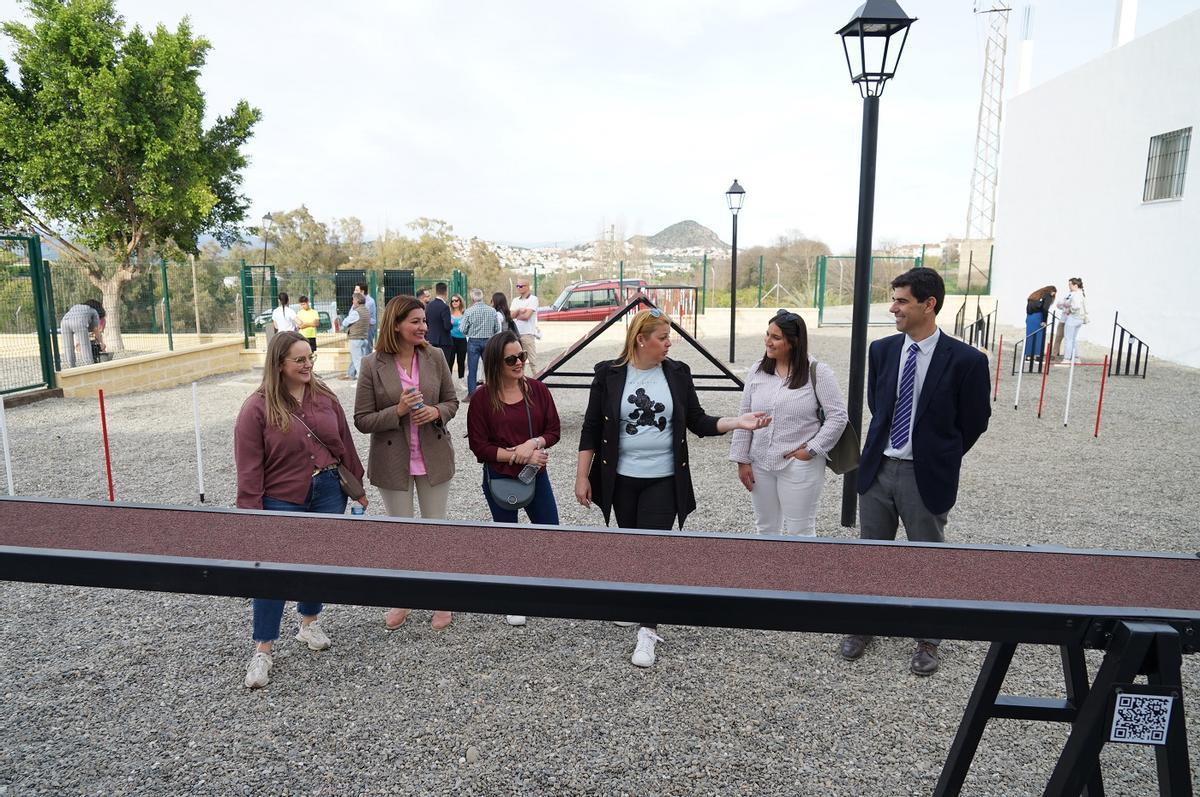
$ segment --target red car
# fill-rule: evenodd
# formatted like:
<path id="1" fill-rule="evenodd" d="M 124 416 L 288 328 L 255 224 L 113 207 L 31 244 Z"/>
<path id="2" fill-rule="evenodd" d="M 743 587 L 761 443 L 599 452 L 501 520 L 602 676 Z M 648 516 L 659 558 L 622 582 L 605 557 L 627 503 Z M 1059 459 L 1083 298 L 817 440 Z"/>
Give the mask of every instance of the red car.
<path id="1" fill-rule="evenodd" d="M 647 285 L 643 279 L 606 279 L 572 283 L 563 290 L 551 306 L 538 309 L 538 321 L 602 321 L 624 306 L 635 293 L 644 289 Z"/>

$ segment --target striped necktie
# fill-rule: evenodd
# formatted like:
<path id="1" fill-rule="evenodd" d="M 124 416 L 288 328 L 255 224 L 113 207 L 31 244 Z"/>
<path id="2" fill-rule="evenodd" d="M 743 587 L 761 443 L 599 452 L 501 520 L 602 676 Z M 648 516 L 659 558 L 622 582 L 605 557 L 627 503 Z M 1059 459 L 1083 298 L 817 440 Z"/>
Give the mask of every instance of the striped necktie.
<path id="1" fill-rule="evenodd" d="M 909 441 L 916 376 L 919 346 L 916 342 L 909 347 L 907 358 L 904 365 L 900 383 L 899 394 L 895 408 L 890 438 L 890 444 L 893 449 L 903 449 Z"/>

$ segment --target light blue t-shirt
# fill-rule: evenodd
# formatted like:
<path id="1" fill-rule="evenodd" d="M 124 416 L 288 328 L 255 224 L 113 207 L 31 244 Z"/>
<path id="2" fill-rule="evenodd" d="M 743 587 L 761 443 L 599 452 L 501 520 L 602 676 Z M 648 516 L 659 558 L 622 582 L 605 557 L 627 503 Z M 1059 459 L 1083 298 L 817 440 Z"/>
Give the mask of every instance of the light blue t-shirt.
<path id="1" fill-rule="evenodd" d="M 661 364 L 649 370 L 639 370 L 630 363 L 626 368 L 626 379 L 620 406 L 620 437 L 617 473 L 626 477 L 652 478 L 674 475 L 674 462 L 671 427 L 673 402 Z"/>

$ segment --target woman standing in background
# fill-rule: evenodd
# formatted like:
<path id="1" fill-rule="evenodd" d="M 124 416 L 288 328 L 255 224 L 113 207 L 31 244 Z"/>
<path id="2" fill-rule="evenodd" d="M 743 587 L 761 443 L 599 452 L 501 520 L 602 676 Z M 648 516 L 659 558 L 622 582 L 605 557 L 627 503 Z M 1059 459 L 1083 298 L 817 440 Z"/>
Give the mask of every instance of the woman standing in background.
<path id="1" fill-rule="evenodd" d="M 449 302 L 452 324 L 451 333 L 454 355 L 454 361 L 456 368 L 458 381 L 464 379 L 466 363 L 467 347 L 467 340 L 461 331 L 460 327 L 465 307 L 463 299 L 460 295 L 454 294 Z"/>

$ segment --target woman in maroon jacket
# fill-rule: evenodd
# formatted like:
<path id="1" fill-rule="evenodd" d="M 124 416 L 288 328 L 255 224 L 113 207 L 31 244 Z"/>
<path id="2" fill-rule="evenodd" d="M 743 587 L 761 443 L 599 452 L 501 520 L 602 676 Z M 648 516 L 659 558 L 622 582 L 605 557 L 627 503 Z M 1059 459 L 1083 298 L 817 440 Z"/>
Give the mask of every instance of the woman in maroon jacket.
<path id="1" fill-rule="evenodd" d="M 239 413 L 234 433 L 234 453 L 237 470 L 237 507 L 247 509 L 344 514 L 347 499 L 338 479 L 337 466 L 340 461 L 361 479 L 363 472 L 344 412 L 336 396 L 312 372 L 316 356 L 305 338 L 297 332 L 277 332 L 268 347 L 261 386 L 246 399 Z M 251 689 L 268 684 L 273 642 L 279 637 L 284 600 L 255 598 L 253 602 L 253 638 L 257 647 L 248 667 L 245 685 Z M 317 622 L 322 603 L 299 600 L 300 621 L 296 638 L 313 650 L 325 650 L 332 644 Z M 368 502 L 365 496 L 357 500 L 365 508 Z"/>
<path id="2" fill-rule="evenodd" d="M 517 523 L 518 510 L 505 507 L 496 502 L 488 487 L 488 479 L 498 477 L 518 478 L 523 469 L 531 465 L 537 468 L 533 501 L 524 508 L 529 520 L 537 524 L 559 525 L 557 505 L 545 467 L 548 461 L 548 449 L 560 440 L 560 420 L 549 389 L 539 381 L 527 379 L 524 374 L 527 356 L 515 332 L 504 330 L 488 340 L 482 355 L 485 378 L 484 388 L 470 404 L 468 414 L 468 436 L 470 448 L 484 468 L 482 489 L 495 522 Z M 526 617 L 517 615 L 507 615 L 509 625 L 525 625 Z"/>

